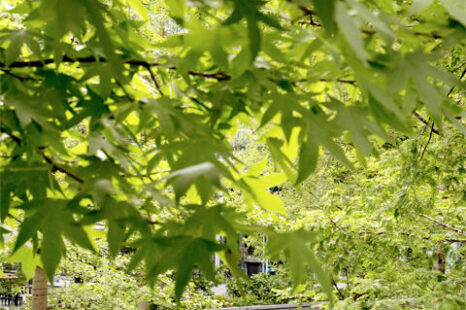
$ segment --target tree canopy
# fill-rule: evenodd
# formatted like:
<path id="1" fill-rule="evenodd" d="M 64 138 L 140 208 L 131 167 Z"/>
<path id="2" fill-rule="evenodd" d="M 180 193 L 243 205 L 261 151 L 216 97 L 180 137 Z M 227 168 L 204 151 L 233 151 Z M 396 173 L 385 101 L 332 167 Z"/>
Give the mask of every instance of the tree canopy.
<path id="1" fill-rule="evenodd" d="M 129 265 L 129 270 L 144 262 L 148 282 L 167 270 L 176 270 L 175 294 L 180 299 L 194 269 L 198 269 L 208 277 L 215 278 L 211 255 L 217 252 L 238 277 L 238 233 L 264 232 L 270 237 L 269 250 L 272 256 L 286 255 L 296 284 L 303 280 L 303 271 L 309 267 L 316 275 L 325 291 L 332 297 L 330 278 L 310 245 L 316 238 L 313 230 L 284 231 L 270 225 L 251 224 L 244 212 L 259 207 L 286 221 L 290 216 L 281 199 L 269 192 L 269 188 L 287 181 L 299 191 L 318 166 L 319 158 L 328 154 L 349 168 L 368 166 L 368 159 L 379 156 L 373 141 L 389 140 L 390 132 L 411 136 L 415 127 L 429 126 L 430 135 L 443 135 L 445 122 L 464 136 L 462 92 L 465 60 L 464 53 L 466 14 L 464 3 L 458 0 L 425 1 L 353 0 L 227 0 L 222 1 L 46 0 L 2 2 L 0 12 L 1 189 L 0 194 L 1 235 L 14 236 L 14 252 L 22 251 L 25 264 L 41 264 L 51 278 L 65 252 L 64 238 L 88 250 L 94 250 L 92 225 L 105 222 L 110 253 L 114 257 L 124 244 L 137 248 Z M 234 154 L 232 145 L 238 132 L 245 128 L 252 129 L 271 155 L 274 173 L 263 174 L 268 159 L 248 165 Z M 240 194 L 247 207 L 240 210 L 229 202 L 232 195 Z M 217 235 L 227 235 L 225 245 L 218 242 Z"/>

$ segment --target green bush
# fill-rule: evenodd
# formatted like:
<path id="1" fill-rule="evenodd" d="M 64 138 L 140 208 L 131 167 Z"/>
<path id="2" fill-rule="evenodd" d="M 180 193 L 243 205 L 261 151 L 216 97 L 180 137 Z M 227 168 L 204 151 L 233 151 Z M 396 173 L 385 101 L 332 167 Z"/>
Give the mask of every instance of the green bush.
<path id="1" fill-rule="evenodd" d="M 313 293 L 311 292 L 303 295 L 303 292 L 299 292 L 300 287 L 296 288 L 299 290 L 293 290 L 290 276 L 285 272 L 280 272 L 276 275 L 272 275 L 265 273 L 260 273 L 252 276 L 249 280 L 230 278 L 227 281 L 227 290 L 235 305 L 239 306 L 248 305 L 259 305 L 289 303 L 289 302 L 298 303 L 312 300 Z"/>

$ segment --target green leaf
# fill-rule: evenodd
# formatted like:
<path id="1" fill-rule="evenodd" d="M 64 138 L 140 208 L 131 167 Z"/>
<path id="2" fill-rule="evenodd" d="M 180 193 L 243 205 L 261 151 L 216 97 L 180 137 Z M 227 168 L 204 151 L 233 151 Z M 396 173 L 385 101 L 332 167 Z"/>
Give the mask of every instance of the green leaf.
<path id="1" fill-rule="evenodd" d="M 221 187 L 220 180 L 220 173 L 214 164 L 208 162 L 204 162 L 199 164 L 178 170 L 170 174 L 165 178 L 168 180 L 169 184 L 173 184 L 175 191 L 176 196 L 178 200 L 186 193 L 190 186 L 194 184 L 197 181 L 203 182 L 207 182 L 208 186 L 202 189 L 203 190 L 199 193 L 203 200 L 209 196 L 212 191 L 212 186 L 219 188 Z"/>
<path id="2" fill-rule="evenodd" d="M 35 272 L 36 266 L 43 267 L 39 255 L 34 253 L 33 249 L 25 245 L 18 249 L 10 256 L 5 261 L 12 262 L 17 262 L 21 263 L 21 269 L 27 279 L 32 279 Z"/>
<path id="3" fill-rule="evenodd" d="M 244 18 L 246 18 L 248 35 L 250 56 L 248 64 L 254 61 L 260 50 L 262 43 L 262 35 L 257 22 L 261 21 L 273 27 L 280 29 L 281 27 L 278 21 L 271 17 L 260 12 L 259 7 L 263 4 L 261 1 L 253 0 L 235 0 L 235 6 L 231 15 L 224 21 L 224 25 L 231 25 L 240 22 Z"/>
<path id="4" fill-rule="evenodd" d="M 315 238 L 315 233 L 303 230 L 291 232 L 270 234 L 267 247 L 271 256 L 279 260 L 279 256 L 282 251 L 285 255 L 291 271 L 293 278 L 294 287 L 296 288 L 298 284 L 303 283 L 305 279 L 306 270 L 305 267 L 307 266 L 314 272 L 323 288 L 324 291 L 328 296 L 332 304 L 333 302 L 333 291 L 329 276 L 323 269 L 320 262 L 317 259 L 314 253 L 309 246 L 309 243 L 313 242 Z"/>
<path id="5" fill-rule="evenodd" d="M 35 236 L 39 228 L 42 224 L 43 218 L 42 216 L 35 214 L 37 215 L 30 216 L 25 218 L 21 224 L 21 225 L 16 241 L 13 251 L 17 251 L 20 248 L 30 239 L 34 236 Z"/>
<path id="6" fill-rule="evenodd" d="M 459 22 L 463 24 L 466 28 L 466 5 L 464 1 L 458 0 L 442 0 L 440 1 L 449 14 Z"/>
<path id="7" fill-rule="evenodd" d="M 9 212 L 10 201 L 11 191 L 7 186 L 6 182 L 2 179 L 1 181 L 0 179 L 0 222 L 4 222 Z"/>
<path id="8" fill-rule="evenodd" d="M 255 164 L 248 167 L 247 174 L 251 176 L 257 176 L 262 173 L 265 169 L 268 161 L 268 157 L 266 155 L 264 158 Z"/>
<path id="9" fill-rule="evenodd" d="M 56 222 L 51 222 L 55 224 L 53 225 L 48 224 L 42 227 L 43 236 L 43 240 L 41 246 L 40 254 L 42 263 L 45 271 L 48 277 L 50 282 L 53 282 L 53 275 L 64 253 L 65 247 L 61 234 L 62 233 L 60 225 Z"/>
<path id="10" fill-rule="evenodd" d="M 183 258 L 178 265 L 176 276 L 175 293 L 175 297 L 178 302 L 181 298 L 182 294 L 191 276 L 192 270 L 196 267 L 205 274 L 210 281 L 215 281 L 215 272 L 213 267 L 213 263 L 211 259 L 211 254 L 223 248 L 219 245 L 211 241 L 202 239 L 191 239 L 185 245 L 182 254 L 181 254 Z"/>
<path id="11" fill-rule="evenodd" d="M 295 183 L 298 184 L 305 180 L 313 172 L 314 172 L 317 166 L 318 156 L 319 150 L 319 146 L 309 139 L 307 142 L 301 145 L 300 149 L 298 167 L 299 167 L 298 174 L 297 178 Z"/>
<path id="12" fill-rule="evenodd" d="M 264 176 L 256 178 L 257 177 L 246 177 L 244 180 L 247 185 L 245 189 L 251 196 L 249 199 L 250 201 L 254 200 L 261 206 L 266 209 L 273 212 L 277 212 L 281 214 L 286 214 L 286 212 L 283 201 L 278 197 L 270 193 L 268 189 L 273 186 L 278 185 L 282 183 L 288 178 L 283 174 L 271 174 L 273 175 Z M 247 193 L 244 194 L 247 196 Z"/>
<path id="13" fill-rule="evenodd" d="M 366 22 L 373 26 L 382 37 L 386 41 L 391 42 L 395 39 L 396 35 L 395 34 L 387 23 L 377 15 L 373 14 L 366 6 L 357 1 L 353 0 L 346 0 L 353 10 L 356 10 L 358 15 Z"/>
<path id="14" fill-rule="evenodd" d="M 289 180 L 293 182 L 295 178 L 294 172 L 292 170 L 292 164 L 289 158 L 281 151 L 281 147 L 283 146 L 284 142 L 279 139 L 275 138 L 267 138 L 267 145 L 275 162 L 276 162 L 287 176 Z"/>
<path id="15" fill-rule="evenodd" d="M 247 22 L 248 26 L 249 48 L 250 54 L 251 52 L 250 58 L 250 62 L 253 62 L 260 50 L 261 44 L 261 32 L 258 26 L 256 18 L 254 14 L 256 12 L 250 12 L 246 17 Z"/>
<path id="16" fill-rule="evenodd" d="M 182 21 L 185 14 L 186 6 L 186 1 L 184 0 L 167 0 L 165 2 L 169 8 L 171 15 L 178 21 Z"/>
<path id="17" fill-rule="evenodd" d="M 413 15 L 425 9 L 430 6 L 433 2 L 433 0 L 413 0 L 412 3 L 411 9 L 409 13 L 409 16 Z"/>
<path id="18" fill-rule="evenodd" d="M 335 0 L 313 0 L 314 6 L 317 14 L 322 21 L 322 23 L 325 28 L 328 32 L 328 33 L 333 34 L 335 31 L 334 17 L 335 13 Z"/>
<path id="19" fill-rule="evenodd" d="M 0 244 L 3 244 L 5 242 L 4 237 L 3 235 L 8 234 L 10 234 L 12 231 L 8 228 L 4 226 L 1 226 L 0 224 Z"/>
<path id="20" fill-rule="evenodd" d="M 13 31 L 8 34 L 0 39 L 0 44 L 5 41 L 9 41 L 10 43 L 8 47 L 5 52 L 5 64 L 8 66 L 18 59 L 21 53 L 21 49 L 23 45 L 27 45 L 36 56 L 41 57 L 41 51 L 39 43 L 37 42 L 31 34 L 24 30 L 20 30 L 16 31 Z"/>
<path id="21" fill-rule="evenodd" d="M 142 4 L 141 0 L 128 0 L 129 5 L 145 20 L 148 20 L 149 18 L 149 13 L 146 7 Z M 170 3 L 175 1 L 169 1 Z"/>
<path id="22" fill-rule="evenodd" d="M 348 130 L 351 135 L 351 139 L 356 146 L 367 156 L 369 156 L 371 152 L 372 146 L 368 138 L 369 131 L 385 139 L 386 135 L 376 124 L 369 120 L 368 113 L 365 109 L 355 106 L 346 106 L 332 97 L 332 102 L 326 105 L 339 112 L 332 122 L 335 126 L 339 127 L 343 130 Z"/>
<path id="23" fill-rule="evenodd" d="M 318 146 L 321 145 L 327 149 L 335 158 L 351 168 L 353 167 L 352 163 L 346 158 L 345 153 L 333 140 L 332 136 L 335 134 L 335 128 L 338 128 L 327 122 L 320 113 L 316 115 L 312 110 L 312 109 L 306 113 L 307 121 L 307 139 L 305 144 L 310 144 L 302 147 L 300 155 L 305 157 L 299 159 L 299 163 L 300 165 L 298 171 L 304 169 L 300 177 L 301 181 L 308 176 L 315 166 L 316 156 L 318 156 Z M 306 162 L 307 158 L 311 160 L 309 163 Z"/>
<path id="24" fill-rule="evenodd" d="M 19 207 L 26 211 L 26 219 L 22 222 L 15 246 L 13 251 L 18 251 L 29 239 L 34 237 L 39 230 L 42 234 L 42 240 L 40 250 L 40 257 L 48 277 L 51 280 L 65 250 L 63 235 L 68 236 L 70 240 L 90 250 L 95 250 L 86 233 L 74 218 L 73 209 L 69 207 L 66 200 L 54 199 L 47 198 L 23 204 Z"/>
<path id="25" fill-rule="evenodd" d="M 339 30 L 343 33 L 347 41 L 353 49 L 360 60 L 364 63 L 366 63 L 367 55 L 364 46 L 360 31 L 354 22 L 352 16 L 349 15 L 350 9 L 347 4 L 339 0 L 336 4 L 336 21 L 339 26 Z"/>
<path id="26" fill-rule="evenodd" d="M 67 225 L 65 230 L 64 231 L 65 236 L 70 240 L 85 249 L 87 249 L 94 252 L 96 251 L 86 232 L 80 224 L 75 222 L 72 222 Z"/>
<path id="27" fill-rule="evenodd" d="M 118 223 L 114 221 L 109 221 L 108 224 L 108 228 L 107 239 L 109 246 L 109 251 L 112 258 L 116 257 L 120 251 L 121 245 L 124 239 L 125 233 L 125 228 Z"/>

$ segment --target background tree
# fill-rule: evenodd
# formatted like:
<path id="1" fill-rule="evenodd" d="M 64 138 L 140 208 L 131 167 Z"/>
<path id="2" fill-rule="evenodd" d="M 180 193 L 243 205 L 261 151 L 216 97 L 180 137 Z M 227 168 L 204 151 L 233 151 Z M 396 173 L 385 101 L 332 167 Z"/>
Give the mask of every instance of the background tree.
<path id="1" fill-rule="evenodd" d="M 427 122 L 432 134 L 443 134 L 443 124 L 446 120 L 464 134 L 461 118 L 460 92 L 464 84 L 450 72 L 464 71 L 464 44 L 465 24 L 464 3 L 455 0 L 429 1 L 256 1 L 174 1 L 142 3 L 138 1 L 18 1 L 13 4 L 3 4 L 0 41 L 2 163 L 0 212 L 3 225 L 16 226 L 14 251 L 27 249 L 33 258 L 39 255 L 47 275 L 51 278 L 65 251 L 64 238 L 93 251 L 88 227 L 97 222 L 105 222 L 110 255 L 115 256 L 124 242 L 138 248 L 128 269 L 144 261 L 148 282 L 167 270 L 176 269 L 175 296 L 180 297 L 195 267 L 212 279 L 214 274 L 210 257 L 216 251 L 237 275 L 237 234 L 260 231 L 270 235 L 271 256 L 286 255 L 296 284 L 301 281 L 307 264 L 331 297 L 331 283 L 310 247 L 313 234 L 307 231 L 275 232 L 271 227 L 250 225 L 247 218 L 222 202 L 231 193 L 228 188 L 240 190 L 249 206 L 257 205 L 284 218 L 289 217 L 281 200 L 268 192 L 268 187 L 282 183 L 286 179 L 297 187 L 317 168 L 319 155 L 326 151 L 348 167 L 355 167 L 354 157 L 365 166 L 367 157 L 379 153 L 369 137 L 388 138 L 387 131 L 392 129 L 411 136 L 414 126 Z M 261 169 L 245 169 L 233 154 L 229 140 L 242 125 L 261 133 L 261 140 L 270 151 L 278 174 L 260 177 Z M 157 34 L 147 21 L 151 19 L 148 7 L 162 8 L 178 26 L 178 35 Z M 227 244 L 218 244 L 216 234 L 227 234 Z"/>

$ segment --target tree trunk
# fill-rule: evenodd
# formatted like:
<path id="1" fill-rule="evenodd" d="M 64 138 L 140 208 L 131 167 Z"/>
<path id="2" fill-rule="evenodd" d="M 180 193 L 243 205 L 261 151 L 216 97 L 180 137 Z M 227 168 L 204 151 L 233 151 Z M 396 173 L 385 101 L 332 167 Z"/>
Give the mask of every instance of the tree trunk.
<path id="1" fill-rule="evenodd" d="M 138 304 L 138 309 L 141 310 L 149 310 L 149 303 L 146 301 L 140 301 Z"/>
<path id="2" fill-rule="evenodd" d="M 445 273 L 446 267 L 446 255 L 444 250 L 441 245 L 438 245 L 435 249 L 435 253 L 437 256 L 437 260 L 434 264 L 433 269 L 438 271 L 442 273 Z"/>
<path id="3" fill-rule="evenodd" d="M 47 310 L 47 306 L 48 284 L 48 280 L 45 271 L 37 265 L 35 272 L 33 280 L 32 295 L 32 310 Z"/>

